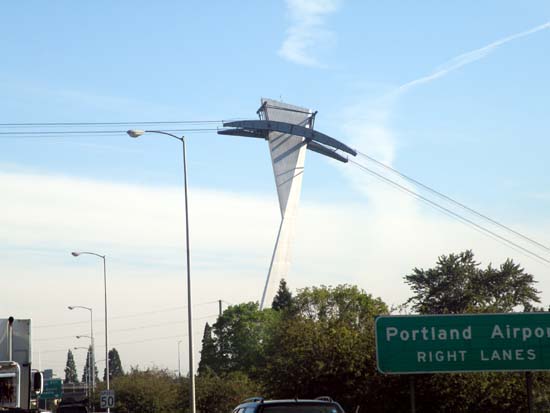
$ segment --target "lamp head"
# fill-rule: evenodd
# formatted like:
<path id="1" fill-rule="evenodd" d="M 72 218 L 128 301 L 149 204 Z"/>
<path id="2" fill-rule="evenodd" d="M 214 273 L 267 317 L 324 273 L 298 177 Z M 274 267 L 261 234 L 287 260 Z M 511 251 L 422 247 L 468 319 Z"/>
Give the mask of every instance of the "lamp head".
<path id="1" fill-rule="evenodd" d="M 69 310 L 73 310 L 75 308 L 73 306 L 69 306 L 67 307 Z"/>
<path id="2" fill-rule="evenodd" d="M 144 134 L 146 132 L 142 130 L 130 129 L 132 130 L 128 130 L 127 133 L 130 137 L 135 138 L 136 138 Z"/>
<path id="3" fill-rule="evenodd" d="M 71 255 L 75 257 L 77 257 L 81 254 L 78 252 L 71 252 Z"/>

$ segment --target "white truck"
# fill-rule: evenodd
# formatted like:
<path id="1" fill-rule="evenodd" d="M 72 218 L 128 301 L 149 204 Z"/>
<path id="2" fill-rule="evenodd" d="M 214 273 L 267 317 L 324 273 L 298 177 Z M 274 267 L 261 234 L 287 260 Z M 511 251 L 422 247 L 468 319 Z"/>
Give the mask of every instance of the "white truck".
<path id="1" fill-rule="evenodd" d="M 31 332 L 31 320 L 27 319 L 16 320 L 12 317 L 5 319 L 0 319 L 0 412 L 38 412 L 31 405 L 32 396 L 36 396 L 42 392 L 43 381 L 41 373 L 32 369 Z"/>

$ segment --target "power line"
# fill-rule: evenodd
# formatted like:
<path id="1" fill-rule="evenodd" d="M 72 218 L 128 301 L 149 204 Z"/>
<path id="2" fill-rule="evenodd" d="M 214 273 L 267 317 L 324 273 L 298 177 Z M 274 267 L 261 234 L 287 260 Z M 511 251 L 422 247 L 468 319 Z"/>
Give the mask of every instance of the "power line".
<path id="1" fill-rule="evenodd" d="M 125 131 L 119 131 L 115 133 L 104 133 L 100 132 L 93 134 L 79 134 L 78 132 L 74 132 L 74 134 L 41 134 L 29 135 L 27 134 L 15 135 L 8 133 L 2 136 L 0 136 L 0 140 L 5 140 L 12 139 L 19 140 L 30 139 L 34 140 L 39 139 L 61 139 L 86 138 L 95 137 L 93 138 L 102 137 L 119 137 L 127 132 Z M 214 128 L 210 129 L 205 128 L 203 129 L 192 129 L 178 130 L 178 132 L 189 132 L 195 135 L 200 134 L 211 133 L 219 130 Z"/>
<path id="2" fill-rule="evenodd" d="M 21 135 L 28 136 L 55 135 L 69 135 L 80 134 L 84 135 L 93 134 L 122 134 L 127 132 L 124 130 L 77 130 L 69 131 L 14 131 L 0 132 L 0 135 Z M 178 129 L 167 129 L 162 131 L 171 132 L 179 132 L 202 131 L 217 131 L 217 128 L 182 128 Z"/>
<path id="3" fill-rule="evenodd" d="M 456 219 L 481 231 L 487 235 L 487 234 L 503 242 L 508 246 L 512 246 L 515 250 L 520 250 L 524 253 L 528 254 L 530 257 L 534 257 L 541 261 L 546 265 L 550 265 L 550 260 L 549 260 L 534 252 L 492 231 L 469 219 L 464 217 L 459 214 L 412 190 L 384 176 L 353 160 L 349 160 L 350 163 L 360 168 L 364 171 L 382 180 L 387 183 L 396 187 L 419 199 L 433 207 L 442 211 Z"/>
<path id="4" fill-rule="evenodd" d="M 390 166 L 364 153 L 358 151 L 358 154 L 394 173 L 412 183 L 421 187 L 443 199 L 450 202 L 471 213 L 505 230 L 524 239 L 532 244 L 544 249 L 550 252 L 550 247 L 547 246 L 491 218 L 486 215 L 481 213 L 454 199 L 405 174 Z"/>
<path id="5" fill-rule="evenodd" d="M 187 321 L 175 321 L 177 322 L 159 323 L 154 324 L 142 325 L 121 329 L 110 329 L 108 334 L 119 332 L 124 332 L 131 331 L 140 330 L 148 328 L 154 328 L 170 326 L 180 324 L 187 324 Z M 33 339 L 38 342 L 59 340 L 63 339 L 76 338 L 76 335 L 72 335 Z M 211 314 L 204 316 L 193 318 L 193 320 L 201 320 L 210 318 L 218 316 L 217 312 L 216 314 Z M 97 334 L 93 337 L 102 337 L 102 334 Z"/>
<path id="6" fill-rule="evenodd" d="M 0 127 L 38 127 L 36 126 L 47 127 L 57 126 L 68 127 L 93 126 L 108 125 L 160 125 L 194 124 L 216 124 L 223 123 L 225 120 L 182 120 L 180 121 L 139 121 L 133 122 L 129 121 L 119 122 L 56 122 L 34 123 L 27 122 L 23 123 L 0 123 Z"/>
<path id="7" fill-rule="evenodd" d="M 110 344 L 110 347 L 114 347 L 122 345 L 131 344 L 136 344 L 154 341 L 157 341 L 169 339 L 184 338 L 188 337 L 187 333 L 182 335 L 168 336 L 160 337 L 156 337 L 145 339 L 139 340 L 135 340 Z M 44 354 L 60 352 L 64 352 L 69 349 L 65 348 L 63 349 L 58 349 L 39 351 L 37 350 L 35 351 L 41 353 L 39 354 Z M 200 330 L 194 333 L 195 337 L 197 335 L 204 334 Z M 96 349 L 102 347 L 100 346 L 96 346 Z M 100 361 L 99 359 L 95 361 Z"/>
<path id="8" fill-rule="evenodd" d="M 159 313 L 166 312 L 175 311 L 188 308 L 185 306 L 178 306 L 174 307 L 168 308 L 145 312 L 136 313 L 125 315 L 113 317 L 109 317 L 109 320 L 132 318 L 139 317 L 145 315 L 157 314 Z M 89 324 L 89 321 L 77 321 L 79 322 L 61 323 L 55 324 L 37 325 L 33 325 L 33 329 L 57 327 L 73 325 Z M 193 307 L 196 307 L 211 304 L 218 303 L 218 300 L 212 301 L 204 302 L 193 304 Z M 104 322 L 100 319 L 98 319 L 93 322 Z"/>

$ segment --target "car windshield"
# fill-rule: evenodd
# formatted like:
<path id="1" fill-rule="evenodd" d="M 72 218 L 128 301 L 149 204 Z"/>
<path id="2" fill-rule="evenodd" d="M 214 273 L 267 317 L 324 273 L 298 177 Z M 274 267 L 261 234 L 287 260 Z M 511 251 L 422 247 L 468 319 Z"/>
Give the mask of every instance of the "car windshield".
<path id="1" fill-rule="evenodd" d="M 320 404 L 294 404 L 290 405 L 277 405 L 269 406 L 267 405 L 262 408 L 262 413 L 341 413 L 341 410 L 334 405 Z"/>

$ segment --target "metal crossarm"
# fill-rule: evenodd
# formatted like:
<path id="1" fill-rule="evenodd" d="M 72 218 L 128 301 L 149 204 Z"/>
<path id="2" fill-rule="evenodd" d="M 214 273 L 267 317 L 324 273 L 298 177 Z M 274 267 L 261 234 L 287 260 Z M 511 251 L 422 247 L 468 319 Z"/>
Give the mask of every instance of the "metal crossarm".
<path id="1" fill-rule="evenodd" d="M 242 121 L 223 122 L 223 127 L 230 127 L 239 128 L 246 131 L 249 133 L 256 130 L 269 132 L 273 131 L 291 135 L 304 137 L 308 141 L 314 141 L 334 148 L 355 156 L 356 156 L 358 152 L 343 143 L 327 135 L 309 128 L 299 125 L 276 121 L 268 120 L 246 120 Z"/>

